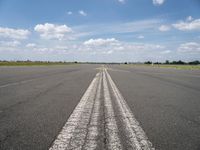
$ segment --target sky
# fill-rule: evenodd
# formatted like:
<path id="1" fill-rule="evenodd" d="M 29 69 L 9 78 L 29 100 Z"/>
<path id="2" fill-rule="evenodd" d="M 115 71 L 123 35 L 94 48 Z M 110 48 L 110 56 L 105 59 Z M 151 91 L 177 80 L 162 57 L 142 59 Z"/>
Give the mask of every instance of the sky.
<path id="1" fill-rule="evenodd" d="M 200 60 L 200 0 L 0 0 L 0 60 L 14 60 L 53 61 L 74 61 L 107 62 L 130 62 L 159 61 L 163 62 L 166 60 L 180 60 L 187 61 Z"/>

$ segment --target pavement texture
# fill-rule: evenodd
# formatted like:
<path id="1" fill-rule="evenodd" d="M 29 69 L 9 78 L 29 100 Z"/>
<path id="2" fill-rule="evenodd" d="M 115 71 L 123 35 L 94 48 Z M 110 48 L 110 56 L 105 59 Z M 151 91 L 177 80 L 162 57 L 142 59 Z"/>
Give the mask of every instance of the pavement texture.
<path id="1" fill-rule="evenodd" d="M 110 133 L 103 128 L 106 126 L 105 115 L 113 114 L 109 104 L 109 96 L 112 104 L 114 115 L 109 116 L 115 118 L 118 127 L 122 145 L 121 149 L 134 149 L 123 145 L 129 145 L 125 142 L 131 140 L 127 137 L 126 128 L 122 126 L 127 123 L 127 119 L 120 119 L 128 117 L 121 112 L 126 112 L 130 109 L 134 115 L 134 119 L 138 121 L 145 134 L 156 149 L 171 150 L 200 150 L 200 71 L 182 70 L 160 68 L 142 67 L 127 65 L 107 65 L 106 67 L 109 74 L 125 100 L 129 108 L 125 106 L 121 110 L 121 106 L 117 103 L 117 98 L 112 90 L 112 84 L 107 74 L 106 81 L 101 73 L 101 81 L 102 85 L 99 100 L 99 104 L 89 100 L 86 110 L 89 118 L 95 118 L 100 111 L 100 121 L 99 132 L 108 132 L 108 134 L 101 134 L 100 144 L 97 144 L 99 149 L 104 149 L 103 143 L 108 143 L 104 139 L 109 137 Z M 98 72 L 101 65 L 67 65 L 65 66 L 11 67 L 0 67 L 0 149 L 4 150 L 42 150 L 49 149 L 66 124 L 77 105 L 81 103 L 84 94 Z M 100 80 L 95 85 L 96 92 L 89 94 L 92 101 L 98 95 L 97 91 Z M 90 107 L 97 115 L 91 115 L 95 113 L 89 113 Z M 99 105 L 99 111 L 94 111 Z"/>
<path id="2" fill-rule="evenodd" d="M 156 149 L 169 150 L 200 150 L 200 71 L 190 70 L 182 70 L 162 68 L 143 67 L 124 65 L 117 65 L 115 66 L 110 66 L 109 73 L 127 102 L 133 113 L 138 121 L 140 122 L 141 126 Z"/>
<path id="3" fill-rule="evenodd" d="M 54 140 L 58 134 L 86 90 L 97 71 L 94 66 L 89 65 L 70 65 L 72 66 L 30 67 L 6 67 L 0 68 L 0 85 L 10 85 L 5 87 L 0 88 L 0 150 L 26 150 L 30 149 L 35 150 L 43 150 L 48 148 Z M 23 81 L 27 81 L 29 82 L 20 83 Z"/>

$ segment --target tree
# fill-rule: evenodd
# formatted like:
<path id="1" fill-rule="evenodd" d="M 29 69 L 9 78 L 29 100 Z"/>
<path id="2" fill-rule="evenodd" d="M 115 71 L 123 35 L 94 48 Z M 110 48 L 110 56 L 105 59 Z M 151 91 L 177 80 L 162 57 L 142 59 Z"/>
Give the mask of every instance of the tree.
<path id="1" fill-rule="evenodd" d="M 186 63 L 180 60 L 176 63 L 179 64 L 184 64 Z"/>
<path id="2" fill-rule="evenodd" d="M 189 62 L 188 64 L 192 65 L 196 65 L 200 64 L 200 61 L 196 60 L 196 61 Z"/>
<path id="3" fill-rule="evenodd" d="M 143 64 L 152 64 L 152 62 L 150 61 L 148 61 Z"/>
<path id="4" fill-rule="evenodd" d="M 165 64 L 170 64 L 169 60 L 167 60 L 166 59 Z"/>

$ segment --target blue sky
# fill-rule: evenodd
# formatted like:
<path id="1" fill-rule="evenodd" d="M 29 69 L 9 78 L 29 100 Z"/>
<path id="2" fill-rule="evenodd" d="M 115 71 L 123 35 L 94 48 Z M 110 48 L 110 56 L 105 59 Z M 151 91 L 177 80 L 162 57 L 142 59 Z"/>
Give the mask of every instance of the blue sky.
<path id="1" fill-rule="evenodd" d="M 108 62 L 137 61 L 145 61 L 149 60 L 154 61 L 177 60 L 191 61 L 200 59 L 200 0 L 107 0 L 18 0 L 0 0 L 0 60 L 28 60 L 73 61 L 104 61 Z"/>

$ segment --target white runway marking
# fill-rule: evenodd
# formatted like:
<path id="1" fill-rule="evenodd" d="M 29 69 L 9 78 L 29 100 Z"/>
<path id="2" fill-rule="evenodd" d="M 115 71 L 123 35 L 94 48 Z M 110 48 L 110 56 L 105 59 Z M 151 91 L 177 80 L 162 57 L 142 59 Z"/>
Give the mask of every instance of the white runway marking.
<path id="1" fill-rule="evenodd" d="M 119 132 L 118 129 L 117 124 L 115 118 L 115 116 L 112 104 L 109 91 L 105 74 L 105 72 L 103 72 L 103 76 L 104 98 L 105 115 L 105 126 L 106 136 L 108 140 L 107 141 L 108 145 L 108 149 L 111 150 L 118 150 L 122 149 L 122 148 L 118 133 Z"/>
<path id="2" fill-rule="evenodd" d="M 96 94 L 94 92 L 94 90 L 97 85 L 97 82 L 99 77 L 99 73 L 98 73 L 89 86 L 87 90 L 83 96 L 73 112 L 64 126 L 62 130 L 55 141 L 50 149 L 51 150 L 62 150 L 69 149 L 70 146 L 73 149 L 81 149 L 80 145 L 83 141 L 85 138 L 86 133 L 85 129 L 88 127 L 85 127 L 88 121 L 89 114 L 92 109 L 91 103 L 92 99 L 90 99 L 92 93 L 92 95 Z M 72 138 L 77 134 L 75 133 L 80 132 L 76 135 L 79 136 L 81 139 L 77 141 L 72 141 Z M 80 127 L 78 132 L 77 130 L 77 127 L 81 125 L 83 125 L 83 129 L 82 132 Z M 81 143 L 76 143 L 76 142 L 80 142 Z M 92 98 L 94 99 L 93 95 Z"/>
<path id="3" fill-rule="evenodd" d="M 50 150 L 83 150 L 81 149 L 92 150 L 99 149 L 99 141 L 102 149 L 115 150 L 127 149 L 140 150 L 153 150 L 152 144 L 148 139 L 145 133 L 132 113 L 109 74 L 105 68 L 103 67 L 93 80 L 66 123 L 57 138 L 54 142 Z M 120 133 L 123 133 L 125 137 L 122 141 Z M 101 127 L 104 130 L 100 130 Z M 122 121 L 115 120 L 117 119 Z M 98 133 L 101 131 L 102 133 Z M 112 98 L 111 93 L 113 96 Z"/>
<path id="4" fill-rule="evenodd" d="M 126 134 L 128 141 L 129 139 L 129 143 L 132 148 L 132 149 L 141 150 L 149 150 L 153 149 L 152 146 L 151 142 L 148 139 L 145 133 L 141 127 L 140 126 L 138 122 L 133 115 L 130 109 L 126 103 L 126 102 L 120 93 L 110 76 L 106 70 L 106 73 L 115 97 L 117 101 L 116 102 L 118 106 L 120 115 L 122 118 L 125 131 L 125 136 Z"/>
<path id="5" fill-rule="evenodd" d="M 92 113 L 91 118 L 88 129 L 87 137 L 85 141 L 84 148 L 85 149 L 89 150 L 93 150 L 97 148 L 97 140 L 99 135 L 98 130 L 100 129 L 98 129 L 100 125 L 98 122 L 100 117 L 100 103 L 101 105 L 100 100 L 101 89 L 102 81 L 102 73 L 100 73 L 99 85 L 98 86 L 96 97 L 94 104 L 94 107 Z"/>

